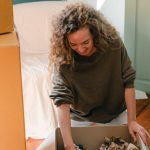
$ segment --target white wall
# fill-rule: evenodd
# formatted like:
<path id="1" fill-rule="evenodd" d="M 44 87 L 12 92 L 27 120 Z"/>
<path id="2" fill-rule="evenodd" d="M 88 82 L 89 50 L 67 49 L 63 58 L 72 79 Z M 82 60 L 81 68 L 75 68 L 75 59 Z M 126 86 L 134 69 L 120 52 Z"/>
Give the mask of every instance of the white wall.
<path id="1" fill-rule="evenodd" d="M 97 0 L 66 0 L 69 2 L 75 2 L 80 1 L 86 3 L 87 3 L 95 8 L 97 8 Z"/>
<path id="2" fill-rule="evenodd" d="M 101 11 L 110 23 L 112 23 L 112 24 L 117 30 L 120 34 L 120 35 L 122 38 L 123 40 L 124 38 L 124 31 L 125 15 L 125 0 L 104 0 L 103 6 L 102 4 L 101 8 L 99 8 L 98 7 L 100 7 L 99 5 L 99 3 L 100 5 L 103 0 L 97 0 L 97 7 L 97 9 Z"/>

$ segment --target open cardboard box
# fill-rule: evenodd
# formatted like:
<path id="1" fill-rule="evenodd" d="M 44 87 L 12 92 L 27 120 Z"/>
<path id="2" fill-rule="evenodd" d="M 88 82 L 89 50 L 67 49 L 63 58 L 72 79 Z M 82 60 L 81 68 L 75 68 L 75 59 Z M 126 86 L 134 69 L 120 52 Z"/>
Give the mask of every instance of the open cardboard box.
<path id="1" fill-rule="evenodd" d="M 114 136 L 117 137 L 121 137 L 128 142 L 131 142 L 132 139 L 131 138 L 130 134 L 129 134 L 127 125 L 118 125 L 114 126 L 106 125 L 101 125 L 101 126 L 83 127 L 72 127 L 72 131 L 73 137 L 75 144 L 82 144 L 85 150 L 99 150 L 99 148 L 103 142 L 104 141 L 104 137 L 110 137 Z M 59 150 L 64 150 L 63 142 L 62 139 L 61 135 L 60 130 L 58 127 L 56 130 L 56 137 L 55 142 L 56 148 L 54 149 Z M 147 150 L 149 149 L 143 142 L 139 136 L 138 138 L 138 145 L 140 146 L 140 150 Z"/>

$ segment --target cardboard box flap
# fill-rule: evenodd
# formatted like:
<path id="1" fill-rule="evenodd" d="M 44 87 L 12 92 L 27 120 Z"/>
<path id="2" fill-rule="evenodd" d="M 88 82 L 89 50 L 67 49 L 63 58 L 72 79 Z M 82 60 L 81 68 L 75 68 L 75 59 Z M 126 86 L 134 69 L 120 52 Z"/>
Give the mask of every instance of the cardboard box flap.
<path id="1" fill-rule="evenodd" d="M 16 32 L 12 32 L 12 33 L 0 35 L 0 47 L 4 47 L 15 46 L 19 47 L 19 42 L 17 37 Z"/>
<path id="2" fill-rule="evenodd" d="M 142 140 L 140 136 L 137 136 L 138 143 L 140 148 L 140 150 L 149 150 L 148 146 L 145 145 Z"/>

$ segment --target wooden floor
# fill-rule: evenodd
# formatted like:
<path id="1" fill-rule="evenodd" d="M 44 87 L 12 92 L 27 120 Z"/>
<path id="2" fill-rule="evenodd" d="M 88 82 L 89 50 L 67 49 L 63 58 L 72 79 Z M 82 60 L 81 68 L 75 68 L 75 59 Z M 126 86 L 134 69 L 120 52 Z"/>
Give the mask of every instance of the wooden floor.
<path id="1" fill-rule="evenodd" d="M 26 142 L 26 150 L 36 150 L 39 145 L 45 140 L 43 139 L 36 139 L 28 138 L 28 140 Z"/>
<path id="2" fill-rule="evenodd" d="M 138 123 L 139 123 L 146 128 L 149 132 L 150 134 L 150 95 L 148 95 L 149 98 L 147 99 L 137 100 L 136 104 L 137 112 L 136 110 L 137 118 Z M 29 138 L 27 141 L 27 150 L 36 150 L 36 149 L 43 141 L 43 139 L 33 139 Z M 149 146 L 150 148 L 150 138 L 148 142 Z"/>

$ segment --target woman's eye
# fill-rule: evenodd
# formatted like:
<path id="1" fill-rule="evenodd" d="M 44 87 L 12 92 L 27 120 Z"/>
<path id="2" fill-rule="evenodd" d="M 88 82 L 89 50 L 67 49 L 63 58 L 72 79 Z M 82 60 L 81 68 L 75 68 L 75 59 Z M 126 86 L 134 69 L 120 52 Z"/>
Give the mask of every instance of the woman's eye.
<path id="1" fill-rule="evenodd" d="M 71 48 L 72 47 L 76 46 L 76 44 L 70 43 Z"/>
<path id="2" fill-rule="evenodd" d="M 89 43 L 89 41 L 87 41 L 82 44 L 86 44 L 85 45 Z"/>
<path id="3" fill-rule="evenodd" d="M 76 47 L 76 45 L 69 45 L 72 47 Z"/>

